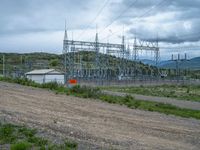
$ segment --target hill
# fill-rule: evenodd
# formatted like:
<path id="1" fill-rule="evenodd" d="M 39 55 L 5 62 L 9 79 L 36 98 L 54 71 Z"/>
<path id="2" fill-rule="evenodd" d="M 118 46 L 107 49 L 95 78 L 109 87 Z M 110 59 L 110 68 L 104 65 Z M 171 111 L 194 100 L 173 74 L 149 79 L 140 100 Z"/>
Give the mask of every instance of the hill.
<path id="1" fill-rule="evenodd" d="M 62 55 L 53 54 L 45 53 L 27 53 L 23 54 L 15 53 L 0 53 L 0 75 L 2 72 L 3 68 L 2 63 L 3 65 L 3 54 L 5 57 L 5 62 L 6 70 L 7 74 L 12 74 L 13 72 L 17 73 L 22 74 L 31 70 L 36 69 L 42 69 L 53 68 L 62 71 L 64 71 L 64 56 Z M 99 60 L 100 62 L 98 66 L 101 68 L 107 68 L 113 70 L 117 70 L 122 63 L 123 63 L 125 68 L 132 68 L 137 65 L 137 72 L 140 74 L 152 72 L 156 72 L 156 67 L 146 65 L 140 62 L 136 62 L 119 58 L 112 56 L 104 54 L 99 54 Z M 93 52 L 89 52 L 83 51 L 85 52 L 72 53 L 68 54 L 72 60 L 73 58 L 76 66 L 80 66 L 80 61 L 82 65 L 81 66 L 89 69 L 93 69 L 95 66 L 95 55 L 97 55 Z"/>
<path id="2" fill-rule="evenodd" d="M 142 60 L 138 60 L 145 64 L 151 65 L 154 66 L 155 65 L 155 61 L 147 59 L 140 59 Z"/>
<path id="3" fill-rule="evenodd" d="M 179 63 L 179 68 L 182 69 L 198 70 L 200 70 L 200 57 L 197 57 L 193 58 L 188 61 L 183 61 Z M 168 60 L 170 61 L 164 61 L 159 64 L 159 67 L 166 68 L 175 69 L 176 67 L 176 62 L 172 61 Z"/>
<path id="4" fill-rule="evenodd" d="M 198 70 L 200 70 L 200 57 L 197 57 L 193 58 L 187 61 L 183 61 L 179 63 L 179 68 L 182 69 Z M 176 62 L 169 60 L 165 61 L 161 61 L 158 65 L 159 68 L 174 69 L 176 68 Z M 145 59 L 140 60 L 142 63 L 154 66 L 155 64 L 155 62 L 151 60 Z"/>

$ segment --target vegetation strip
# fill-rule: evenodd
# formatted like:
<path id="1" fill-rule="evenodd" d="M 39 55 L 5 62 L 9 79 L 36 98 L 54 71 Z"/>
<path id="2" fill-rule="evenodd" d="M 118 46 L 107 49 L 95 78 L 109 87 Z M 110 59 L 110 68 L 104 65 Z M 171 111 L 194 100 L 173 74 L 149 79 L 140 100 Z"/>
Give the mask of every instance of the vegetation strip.
<path id="1" fill-rule="evenodd" d="M 129 94 L 138 94 L 150 96 L 167 97 L 174 98 L 179 100 L 183 100 L 194 101 L 200 102 L 200 85 L 164 85 L 161 85 L 157 86 L 152 86 L 128 87 L 103 87 L 102 89 L 113 91 L 126 93 Z"/>
<path id="2" fill-rule="evenodd" d="M 37 130 L 35 129 L 31 129 L 27 128 L 24 126 L 19 126 L 11 124 L 4 124 L 0 122 L 0 147 L 3 148 L 8 148 L 12 150 L 32 150 L 30 149 L 39 150 L 75 150 L 77 149 L 77 145 L 75 142 L 67 140 L 63 141 L 63 144 L 55 144 L 51 142 L 44 138 L 36 136 L 37 132 Z"/>
<path id="3" fill-rule="evenodd" d="M 139 109 L 143 110 L 152 111 L 163 113 L 168 115 L 169 114 L 187 118 L 193 118 L 200 119 L 200 111 L 198 110 L 193 110 L 189 109 L 181 108 L 168 104 L 146 101 L 137 100 L 133 97 L 128 95 L 124 97 L 107 95 L 102 93 L 100 89 L 98 88 L 93 88 L 84 86 L 82 87 L 78 85 L 71 88 L 67 88 L 56 83 L 54 83 L 38 84 L 34 82 L 27 79 L 19 79 L 6 78 L 0 77 L 0 81 L 6 81 L 8 82 L 21 84 L 23 85 L 36 87 L 49 89 L 54 91 L 57 93 L 55 94 L 62 93 L 67 95 L 71 95 L 84 98 L 90 98 L 97 99 L 110 103 L 124 105 L 130 108 L 135 109 Z"/>

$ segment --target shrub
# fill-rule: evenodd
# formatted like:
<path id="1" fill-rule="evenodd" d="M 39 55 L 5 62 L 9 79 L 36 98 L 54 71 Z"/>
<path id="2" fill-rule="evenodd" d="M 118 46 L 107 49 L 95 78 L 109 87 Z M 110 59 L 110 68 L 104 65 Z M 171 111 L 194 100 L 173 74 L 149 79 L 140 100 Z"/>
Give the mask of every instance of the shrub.
<path id="1" fill-rule="evenodd" d="M 50 83 L 45 83 L 41 85 L 42 88 L 46 88 L 52 90 L 57 90 L 59 88 L 59 84 L 56 82 L 48 82 Z"/>
<path id="2" fill-rule="evenodd" d="M 34 129 L 30 129 L 23 126 L 16 126 L 12 124 L 1 124 L 1 121 L 0 123 L 0 144 L 8 144 L 12 145 L 10 147 L 11 150 L 30 150 L 34 149 L 39 150 L 76 150 L 78 146 L 77 143 L 74 142 L 69 140 L 63 141 L 63 144 L 57 144 L 47 140 L 42 137 L 38 137 L 36 136 L 37 132 L 38 131 Z M 13 136 L 14 138 L 14 140 L 10 140 Z M 2 141 L 3 139 L 3 143 Z"/>
<path id="3" fill-rule="evenodd" d="M 75 94 L 80 97 L 89 98 L 98 98 L 100 93 L 100 89 L 99 88 L 95 88 L 84 86 L 81 87 L 80 85 L 75 85 L 77 86 L 73 86 L 70 90 L 71 93 L 74 94 Z"/>
<path id="4" fill-rule="evenodd" d="M 10 124 L 3 124 L 5 125 L 1 125 L 0 132 L 0 143 L 3 144 L 7 142 L 7 141 L 11 143 L 15 141 L 16 139 L 16 137 L 14 133 L 15 131 L 14 126 Z"/>
<path id="5" fill-rule="evenodd" d="M 123 99 L 125 103 L 131 103 L 134 98 L 130 95 L 126 95 Z"/>
<path id="6" fill-rule="evenodd" d="M 44 146 L 48 144 L 48 141 L 45 139 L 38 137 L 32 136 L 34 137 L 29 137 L 28 140 L 28 142 L 33 143 L 38 146 Z"/>
<path id="7" fill-rule="evenodd" d="M 190 87 L 187 87 L 187 93 L 190 93 Z"/>
<path id="8" fill-rule="evenodd" d="M 76 143 L 73 141 L 68 140 L 64 142 L 66 143 L 64 144 L 67 150 L 68 149 L 77 149 L 78 146 L 77 143 Z"/>
<path id="9" fill-rule="evenodd" d="M 11 146 L 11 150 L 26 150 L 31 149 L 32 145 L 29 143 L 25 141 L 22 141 L 15 144 L 12 144 Z"/>
<path id="10" fill-rule="evenodd" d="M 36 133 L 37 131 L 34 129 L 27 129 L 26 127 L 23 127 L 19 128 L 18 132 L 21 134 L 25 135 L 27 137 L 33 137 Z"/>

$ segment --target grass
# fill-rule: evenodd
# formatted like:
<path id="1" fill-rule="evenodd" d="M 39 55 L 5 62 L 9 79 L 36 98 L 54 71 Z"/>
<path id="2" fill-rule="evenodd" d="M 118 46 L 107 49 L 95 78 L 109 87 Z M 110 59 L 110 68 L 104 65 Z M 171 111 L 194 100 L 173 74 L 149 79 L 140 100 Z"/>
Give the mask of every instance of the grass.
<path id="1" fill-rule="evenodd" d="M 32 145 L 28 142 L 24 141 L 19 141 L 21 142 L 18 142 L 14 144 L 11 145 L 11 150 L 26 150 L 31 149 Z"/>
<path id="2" fill-rule="evenodd" d="M 137 100 L 133 97 L 128 95 L 124 97 L 107 95 L 102 93 L 100 89 L 99 88 L 95 88 L 84 86 L 82 86 L 82 87 L 78 85 L 71 88 L 66 88 L 63 86 L 56 83 L 38 84 L 35 83 L 26 79 L 13 79 L 13 80 L 9 78 L 8 82 L 13 82 L 18 83 L 23 85 L 27 85 L 42 88 L 44 88 L 55 91 L 56 94 L 60 94 L 60 93 L 68 95 L 71 95 L 83 98 L 88 98 L 97 99 L 106 102 L 115 104 L 124 105 L 132 109 L 139 109 L 149 111 L 153 111 L 163 113 L 168 115 L 169 114 L 182 117 L 189 118 L 193 118 L 200 119 L 200 111 L 196 110 L 181 108 L 178 107 L 173 105 L 156 102 L 145 101 Z M 144 90 L 141 94 L 145 93 L 143 92 L 148 88 L 144 87 L 140 87 L 135 89 L 137 90 L 141 90 L 141 88 L 144 88 Z M 5 78 L 0 78 L 0 82 L 3 79 L 3 81 L 7 80 Z M 165 85 L 163 86 L 160 87 L 170 87 L 172 86 Z M 128 90 L 131 89 L 132 91 L 132 88 L 127 88 Z M 149 90 L 146 94 L 144 95 L 148 94 Z M 187 92 L 190 92 L 191 88 L 190 90 Z"/>
<path id="3" fill-rule="evenodd" d="M 200 119 L 200 111 L 198 110 L 193 110 L 189 109 L 181 108 L 168 104 L 147 101 L 135 100 L 134 97 L 128 95 L 124 97 L 117 96 L 105 95 L 101 95 L 100 98 L 103 101 L 110 103 L 118 104 L 127 106 L 128 107 L 134 109 L 139 109 L 149 111 L 151 111 L 163 113 L 169 115 L 169 114 L 177 116 L 179 116 L 187 118 L 193 117 L 192 118 Z"/>
<path id="4" fill-rule="evenodd" d="M 55 144 L 48 140 L 41 137 L 36 136 L 38 130 L 26 128 L 25 126 L 19 126 L 11 124 L 4 124 L 0 123 L 0 145 L 5 145 L 9 144 L 11 150 L 29 150 L 33 149 L 40 150 L 75 150 L 77 149 L 77 145 L 75 142 L 67 140 L 64 141 L 63 144 Z"/>
<path id="5" fill-rule="evenodd" d="M 163 113 L 169 115 L 169 114 L 182 117 L 189 118 L 193 118 L 200 119 L 200 111 L 198 110 L 194 110 L 190 109 L 180 108 L 176 106 L 170 104 L 166 104 L 162 103 L 154 102 L 147 101 L 137 100 L 133 97 L 129 95 L 128 95 L 124 97 L 118 96 L 114 96 L 101 93 L 100 89 L 98 88 L 94 88 L 83 86 L 84 87 L 79 86 L 75 86 L 70 89 L 71 94 L 79 97 L 86 98 L 91 98 L 98 99 L 102 101 L 114 104 L 124 105 L 132 109 L 139 109 L 149 111 L 151 111 Z"/>
<path id="6" fill-rule="evenodd" d="M 161 85 L 157 86 L 152 86 L 128 87 L 104 87 L 103 89 L 115 91 L 119 92 L 123 92 L 129 94 L 138 94 L 151 96 L 168 97 L 183 100 L 195 101 L 200 102 L 200 85 Z"/>

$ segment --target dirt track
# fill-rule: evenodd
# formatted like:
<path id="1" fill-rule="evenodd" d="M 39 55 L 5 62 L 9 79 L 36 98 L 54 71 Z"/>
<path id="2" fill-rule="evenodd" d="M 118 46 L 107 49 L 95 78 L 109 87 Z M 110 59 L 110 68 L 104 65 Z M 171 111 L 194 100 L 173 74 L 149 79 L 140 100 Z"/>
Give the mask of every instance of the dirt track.
<path id="1" fill-rule="evenodd" d="M 12 84 L 0 82 L 0 116 L 6 119 L 14 122 L 28 125 L 33 127 L 37 127 L 43 130 L 43 131 L 52 135 L 56 135 L 55 138 L 60 137 L 70 137 L 76 139 L 80 144 L 80 149 L 112 148 L 123 149 L 172 149 L 176 150 L 179 149 L 184 150 L 194 149 L 199 150 L 200 146 L 200 121 L 193 119 L 187 119 L 171 116 L 167 116 L 162 114 L 137 110 L 133 110 L 122 106 L 108 104 L 93 100 L 84 99 L 62 95 L 57 95 L 49 91 Z"/>

